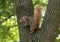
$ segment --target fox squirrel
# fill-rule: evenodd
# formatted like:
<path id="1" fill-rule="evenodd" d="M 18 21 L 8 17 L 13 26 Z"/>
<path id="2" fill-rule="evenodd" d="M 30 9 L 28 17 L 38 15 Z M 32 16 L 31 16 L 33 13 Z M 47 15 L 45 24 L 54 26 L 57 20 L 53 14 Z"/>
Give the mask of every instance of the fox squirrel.
<path id="1" fill-rule="evenodd" d="M 34 13 L 34 17 L 32 17 L 24 16 L 20 18 L 20 22 L 24 24 L 23 25 L 24 27 L 29 25 L 30 27 L 31 32 L 29 33 L 33 33 L 37 28 L 38 30 L 41 19 L 42 13 L 42 8 L 43 7 L 39 6 L 35 8 Z"/>

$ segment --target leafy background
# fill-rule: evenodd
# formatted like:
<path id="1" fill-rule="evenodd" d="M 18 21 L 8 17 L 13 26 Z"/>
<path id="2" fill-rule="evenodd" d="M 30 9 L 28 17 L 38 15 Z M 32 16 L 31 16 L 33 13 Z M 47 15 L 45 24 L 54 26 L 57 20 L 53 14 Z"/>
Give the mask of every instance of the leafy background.
<path id="1" fill-rule="evenodd" d="M 19 40 L 19 34 L 17 22 L 17 19 L 14 7 L 13 2 L 15 0 L 0 0 L 0 42 L 18 42 Z M 32 0 L 34 5 L 34 7 L 38 5 L 42 5 L 44 7 L 44 11 L 45 11 L 48 3 L 48 0 Z M 56 38 L 56 42 L 60 42 L 60 29 L 59 27 L 58 36 Z"/>

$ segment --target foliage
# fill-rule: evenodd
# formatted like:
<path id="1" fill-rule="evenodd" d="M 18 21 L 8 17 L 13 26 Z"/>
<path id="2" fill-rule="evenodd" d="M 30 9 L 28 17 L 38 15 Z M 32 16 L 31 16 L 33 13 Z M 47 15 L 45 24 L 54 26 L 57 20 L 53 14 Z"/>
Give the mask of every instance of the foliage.
<path id="1" fill-rule="evenodd" d="M 12 42 L 16 41 L 17 42 L 18 40 L 19 35 L 18 34 L 17 21 L 15 12 L 13 6 L 13 0 L 0 0 L 0 42 Z"/>
<path id="2" fill-rule="evenodd" d="M 34 6 L 38 5 L 47 6 L 48 2 L 48 0 L 33 0 L 33 2 Z"/>
<path id="3" fill-rule="evenodd" d="M 0 42 L 18 42 L 19 40 L 19 33 L 18 35 L 19 31 L 18 33 L 17 19 L 14 7 L 13 2 L 13 0 L 0 0 Z M 45 7 L 46 7 L 48 3 L 48 0 L 32 0 L 35 7 L 37 5 L 41 5 Z M 56 40 L 56 42 L 60 42 L 60 37 L 59 35 L 57 38 L 59 37 L 59 39 Z M 58 35 L 60 34 L 60 30 L 59 28 Z"/>

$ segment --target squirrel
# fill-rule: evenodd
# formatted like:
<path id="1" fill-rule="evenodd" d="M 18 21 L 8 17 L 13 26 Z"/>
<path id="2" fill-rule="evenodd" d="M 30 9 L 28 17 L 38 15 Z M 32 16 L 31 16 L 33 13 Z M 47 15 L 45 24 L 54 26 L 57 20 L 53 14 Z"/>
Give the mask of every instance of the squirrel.
<path id="1" fill-rule="evenodd" d="M 31 32 L 29 33 L 33 33 L 35 30 L 39 29 L 39 27 L 42 15 L 42 7 L 41 6 L 37 6 L 34 11 L 34 17 L 24 16 L 20 18 L 20 22 L 24 24 L 23 25 L 24 27 L 29 25 L 30 27 Z"/>
<path id="2" fill-rule="evenodd" d="M 23 25 L 23 27 L 30 26 L 30 28 L 31 32 L 29 33 L 33 33 L 35 29 L 34 27 L 35 23 L 34 17 L 32 17 L 24 16 L 20 18 L 20 21 Z"/>

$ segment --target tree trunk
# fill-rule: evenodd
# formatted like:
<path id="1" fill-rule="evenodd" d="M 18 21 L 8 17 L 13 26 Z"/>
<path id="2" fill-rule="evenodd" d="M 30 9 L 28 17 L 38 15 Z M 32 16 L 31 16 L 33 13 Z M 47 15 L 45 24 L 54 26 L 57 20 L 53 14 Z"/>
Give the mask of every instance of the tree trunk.
<path id="1" fill-rule="evenodd" d="M 31 40 L 30 41 L 31 37 L 29 27 L 23 28 L 21 23 L 20 22 L 20 17 L 25 16 L 33 16 L 34 12 L 33 14 L 34 11 L 32 10 L 34 10 L 32 0 L 14 0 L 15 8 L 16 8 L 17 18 L 18 24 L 19 34 L 20 38 L 19 36 L 20 39 L 20 42 L 30 42 Z"/>
<path id="2" fill-rule="evenodd" d="M 42 25 L 41 29 L 40 29 L 34 33 L 32 34 L 30 34 L 30 32 L 29 27 L 23 28 L 22 29 L 22 24 L 20 24 L 20 17 L 25 16 L 23 15 L 29 16 L 33 16 L 33 5 L 31 0 L 17 0 L 13 1 L 15 2 L 17 17 L 18 25 L 19 30 L 20 42 L 55 42 L 55 37 L 56 39 L 58 28 L 59 30 L 60 22 L 60 0 L 49 0 L 49 1 L 46 13 L 44 20 L 42 24 Z"/>
<path id="3" fill-rule="evenodd" d="M 49 0 L 49 2 L 47 8 L 46 14 L 43 22 L 41 31 L 38 33 L 40 38 L 39 37 L 40 42 L 55 42 L 56 36 L 57 36 L 57 32 L 59 28 L 60 24 L 60 0 Z"/>

